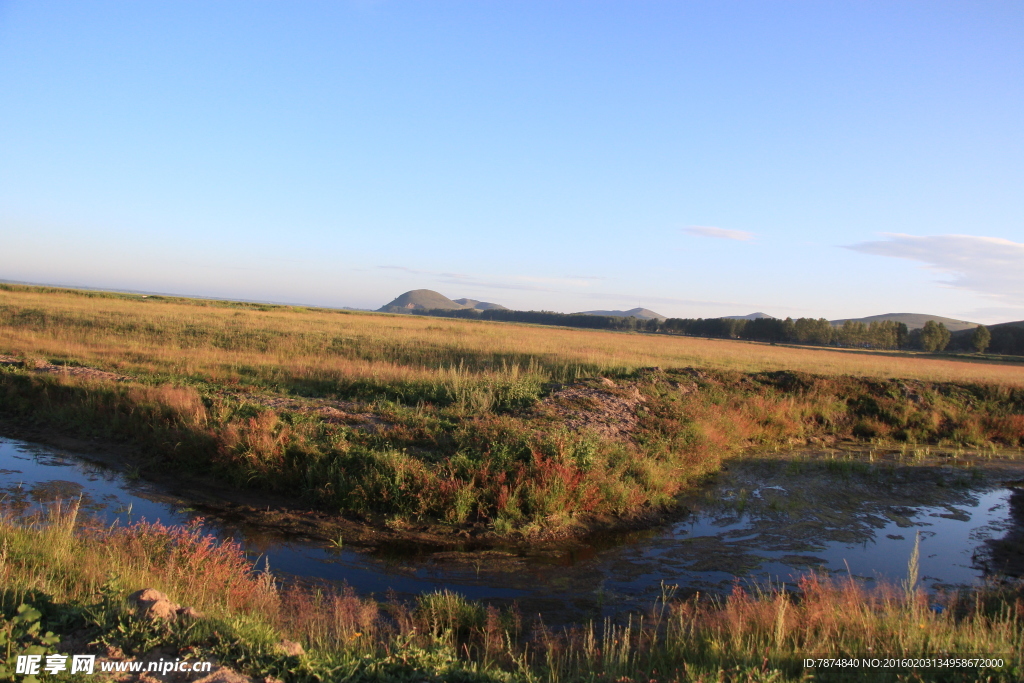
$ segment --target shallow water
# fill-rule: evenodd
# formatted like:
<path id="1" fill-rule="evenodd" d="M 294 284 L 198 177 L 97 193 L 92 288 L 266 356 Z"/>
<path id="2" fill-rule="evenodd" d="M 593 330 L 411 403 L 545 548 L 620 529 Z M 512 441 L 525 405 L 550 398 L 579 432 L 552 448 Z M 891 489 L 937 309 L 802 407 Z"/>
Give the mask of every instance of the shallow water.
<path id="1" fill-rule="evenodd" d="M 920 537 L 920 575 L 926 588 L 977 584 L 985 578 L 980 559 L 986 540 L 999 538 L 1012 529 L 1010 499 L 1015 491 L 951 468 L 924 475 L 912 469 L 883 468 L 865 475 L 812 466 L 792 468 L 781 461 L 734 466 L 686 503 L 693 512 L 680 521 L 647 531 L 609 536 L 572 549 L 537 552 L 450 553 L 403 547 L 376 549 L 336 548 L 209 518 L 204 523 L 209 532 L 238 540 L 253 559 L 283 576 L 344 582 L 364 594 L 409 596 L 444 587 L 474 598 L 503 604 L 516 600 L 525 614 L 543 612 L 548 623 L 563 623 L 651 607 L 665 584 L 678 586 L 679 593 L 727 592 L 735 582 L 791 583 L 809 569 L 852 575 L 868 581 L 904 579 L 917 533 Z M 187 523 L 195 512 L 161 500 L 157 489 L 64 451 L 0 438 L 0 494 L 5 504 L 25 510 L 82 496 L 82 508 L 110 523 L 145 520 L 174 524 Z"/>

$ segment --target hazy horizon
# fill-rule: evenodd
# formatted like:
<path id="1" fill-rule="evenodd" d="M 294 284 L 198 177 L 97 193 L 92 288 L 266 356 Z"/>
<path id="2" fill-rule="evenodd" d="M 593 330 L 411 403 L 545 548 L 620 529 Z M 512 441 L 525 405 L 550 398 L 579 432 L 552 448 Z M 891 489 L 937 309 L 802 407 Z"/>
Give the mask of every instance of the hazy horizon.
<path id="1" fill-rule="evenodd" d="M 526 310 L 576 311 L 643 307 L 671 317 L 710 317 L 764 312 L 781 317 L 854 318 L 892 312 L 915 312 L 986 323 L 1024 319 L 1024 92 L 1024 5 L 992 2 L 734 3 L 426 3 L 357 0 L 334 3 L 95 3 L 0 1 L 0 143 L 0 280 L 375 310 L 406 290 L 423 288 Z"/>

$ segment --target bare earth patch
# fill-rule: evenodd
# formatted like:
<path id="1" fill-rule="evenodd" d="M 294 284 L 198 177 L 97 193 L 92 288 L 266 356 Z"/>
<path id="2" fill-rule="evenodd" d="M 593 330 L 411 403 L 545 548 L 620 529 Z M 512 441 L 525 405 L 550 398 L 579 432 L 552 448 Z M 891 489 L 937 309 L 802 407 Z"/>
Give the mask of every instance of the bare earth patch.
<path id="1" fill-rule="evenodd" d="M 560 387 L 543 399 L 535 410 L 538 415 L 552 417 L 564 422 L 565 426 L 572 431 L 589 431 L 607 439 L 625 440 L 631 438 L 639 423 L 637 409 L 646 400 L 634 384 L 618 385 L 610 379 L 603 378 L 593 382 L 580 382 Z"/>
<path id="2" fill-rule="evenodd" d="M 25 360 L 10 356 L 0 355 L 0 365 L 12 366 L 26 369 L 36 374 L 58 374 L 96 380 L 111 381 L 125 381 L 131 378 L 117 374 L 88 367 L 52 364 L 44 360 Z"/>
<path id="3" fill-rule="evenodd" d="M 273 396 L 263 396 L 255 394 L 230 394 L 233 398 L 253 403 L 277 410 L 314 414 L 318 416 L 325 422 L 333 424 L 346 424 L 372 433 L 384 428 L 388 423 L 383 418 L 367 410 L 366 406 L 352 401 L 323 399 L 314 399 Z"/>

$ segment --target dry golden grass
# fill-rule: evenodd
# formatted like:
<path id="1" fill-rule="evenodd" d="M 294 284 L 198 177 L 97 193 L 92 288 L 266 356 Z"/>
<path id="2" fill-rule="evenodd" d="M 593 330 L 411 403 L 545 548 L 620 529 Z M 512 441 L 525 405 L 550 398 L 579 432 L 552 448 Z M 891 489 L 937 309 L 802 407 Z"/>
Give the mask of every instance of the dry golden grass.
<path id="1" fill-rule="evenodd" d="M 375 382 L 446 381 L 453 372 L 484 379 L 514 365 L 558 380 L 593 374 L 612 374 L 649 366 L 668 368 L 691 366 L 742 371 L 795 370 L 824 375 L 846 375 L 1024 386 L 1024 364 L 973 361 L 895 352 L 866 352 L 780 346 L 751 342 L 557 328 L 508 323 L 472 321 L 284 307 L 250 308 L 204 301 L 123 296 L 110 297 L 35 288 L 5 287 L 0 293 L 0 353 L 29 357 L 63 358 L 111 369 L 147 374 L 198 375 L 218 382 L 253 375 L 269 378 L 287 376 L 327 381 L 372 378 Z"/>

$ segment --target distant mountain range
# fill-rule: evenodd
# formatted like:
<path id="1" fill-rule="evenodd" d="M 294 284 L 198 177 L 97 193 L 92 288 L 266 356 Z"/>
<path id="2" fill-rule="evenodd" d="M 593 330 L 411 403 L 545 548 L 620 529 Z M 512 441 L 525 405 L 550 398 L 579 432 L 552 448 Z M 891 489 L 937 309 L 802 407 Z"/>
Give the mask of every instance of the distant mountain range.
<path id="1" fill-rule="evenodd" d="M 509 310 L 504 306 L 495 303 L 463 298 L 452 300 L 435 291 L 426 289 L 419 289 L 406 292 L 379 309 L 378 312 L 401 313 L 409 313 L 414 311 L 439 310 L 458 310 L 473 309 L 481 311 L 486 310 Z M 627 311 L 610 310 L 606 311 L 588 311 L 579 313 L 575 315 L 587 315 L 621 317 L 633 317 L 644 320 L 652 319 L 665 320 L 665 316 L 645 308 L 638 307 Z"/>
<path id="2" fill-rule="evenodd" d="M 406 292 L 379 309 L 378 312 L 402 313 L 432 310 L 509 310 L 503 305 L 466 298 L 452 300 L 435 291 L 426 289 L 418 289 Z M 944 324 L 947 329 L 954 333 L 977 328 L 977 323 L 928 314 L 910 313 L 889 313 L 880 315 L 849 319 L 842 319 L 830 321 L 833 326 L 840 326 L 848 320 L 868 324 L 872 322 L 891 321 L 905 323 L 910 330 L 921 329 L 929 319 Z M 666 316 L 645 308 L 638 307 L 628 310 L 596 310 L 579 312 L 572 315 L 590 315 L 628 318 L 633 317 L 639 320 L 667 320 Z M 754 320 L 775 317 L 762 312 L 756 312 L 741 316 L 721 316 L 722 318 L 741 320 Z M 1024 326 L 1024 321 L 1004 323 L 1000 326 Z"/>
<path id="3" fill-rule="evenodd" d="M 935 315 L 911 313 L 890 313 L 862 318 L 849 319 L 854 322 L 861 322 L 868 325 L 872 322 L 891 321 L 905 323 L 910 330 L 923 328 L 926 322 L 930 320 L 941 323 L 951 332 L 956 332 L 971 329 L 978 327 L 977 323 L 953 319 Z M 832 325 L 841 326 L 847 319 L 831 320 Z"/>
<path id="4" fill-rule="evenodd" d="M 618 317 L 633 317 L 643 320 L 655 319 L 662 320 L 667 320 L 666 316 L 660 314 L 645 308 L 639 307 L 625 311 L 617 310 L 604 310 L 586 311 L 573 314 L 576 315 L 588 315 Z"/>
<path id="5" fill-rule="evenodd" d="M 467 309 L 486 310 L 494 309 L 507 310 L 503 305 L 467 299 L 452 300 L 435 291 L 426 289 L 419 289 L 406 292 L 379 309 L 378 312 L 402 313 L 409 313 L 416 310 L 463 310 Z"/>

